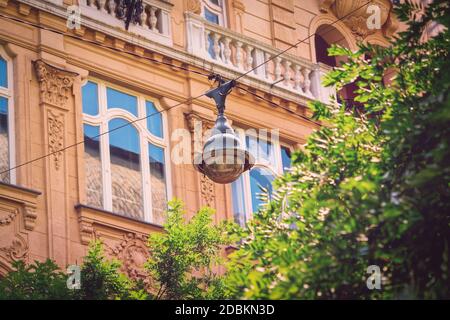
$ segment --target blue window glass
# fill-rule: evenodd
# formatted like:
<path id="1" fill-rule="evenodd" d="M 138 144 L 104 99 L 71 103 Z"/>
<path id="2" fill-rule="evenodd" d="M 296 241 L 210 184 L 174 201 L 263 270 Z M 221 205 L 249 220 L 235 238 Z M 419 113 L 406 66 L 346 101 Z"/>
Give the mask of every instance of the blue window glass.
<path id="1" fill-rule="evenodd" d="M 139 134 L 135 127 L 127 121 L 123 119 L 114 119 L 109 122 L 109 149 L 110 153 L 111 175 L 112 201 L 113 211 L 124 215 L 130 217 L 141 220 L 143 219 L 143 205 L 142 196 L 143 192 L 140 159 Z"/>
<path id="2" fill-rule="evenodd" d="M 85 151 L 84 155 L 85 167 L 86 204 L 94 207 L 101 208 L 103 207 L 103 198 L 102 175 L 102 168 L 99 137 L 100 131 L 99 126 L 92 126 L 84 123 L 84 141 Z"/>
<path id="3" fill-rule="evenodd" d="M 242 175 L 239 179 L 235 180 L 232 184 L 232 193 L 233 209 L 234 221 L 238 224 L 243 227 L 245 225 L 246 221 L 246 214 L 244 198 L 244 181 Z"/>
<path id="4" fill-rule="evenodd" d="M 274 163 L 275 165 L 275 158 L 273 144 L 263 139 L 259 139 L 255 137 L 251 136 L 246 136 L 246 146 L 247 148 L 257 160 L 262 160 L 268 162 L 273 165 Z"/>
<path id="5" fill-rule="evenodd" d="M 272 182 L 274 179 L 273 175 L 268 170 L 260 168 L 256 168 L 250 171 L 250 182 L 252 201 L 252 206 L 253 212 L 256 212 L 259 208 L 264 202 L 260 197 L 267 192 L 267 196 L 270 198 L 273 190 L 272 186 Z"/>
<path id="6" fill-rule="evenodd" d="M 148 101 L 146 101 L 147 117 L 147 127 L 150 132 L 154 135 L 161 138 L 163 137 L 162 115 L 158 111 L 152 102 Z"/>
<path id="7" fill-rule="evenodd" d="M 82 101 L 83 113 L 94 116 L 98 114 L 99 110 L 98 93 L 98 86 L 95 82 L 88 81 L 82 88 Z"/>
<path id="8" fill-rule="evenodd" d="M 281 154 L 283 170 L 284 171 L 289 168 L 291 167 L 291 153 L 290 149 L 285 147 L 281 147 Z"/>
<path id="9" fill-rule="evenodd" d="M 152 210 L 153 222 L 157 224 L 163 224 L 165 221 L 165 215 L 164 213 L 167 208 L 166 205 L 167 201 L 165 169 L 164 149 L 149 143 L 149 159 L 151 180 L 152 202 Z"/>
<path id="10" fill-rule="evenodd" d="M 7 62 L 1 56 L 0 58 L 0 87 L 8 87 L 7 70 Z"/>
<path id="11" fill-rule="evenodd" d="M 116 90 L 111 88 L 107 88 L 107 107 L 108 109 L 115 108 L 119 108 L 128 111 L 134 115 L 137 116 L 137 99 L 136 97 Z"/>
<path id="12" fill-rule="evenodd" d="M 7 183 L 11 182 L 8 170 L 9 168 L 9 146 L 8 123 L 8 101 L 5 97 L 0 97 L 0 172 L 5 172 L 0 175 L 0 181 Z"/>
<path id="13" fill-rule="evenodd" d="M 210 2 L 218 6 L 220 6 L 219 0 L 209 0 Z"/>
<path id="14" fill-rule="evenodd" d="M 205 7 L 204 9 L 205 19 L 209 21 L 216 24 L 219 24 L 219 16 L 216 14 L 215 14 L 209 10 Z"/>

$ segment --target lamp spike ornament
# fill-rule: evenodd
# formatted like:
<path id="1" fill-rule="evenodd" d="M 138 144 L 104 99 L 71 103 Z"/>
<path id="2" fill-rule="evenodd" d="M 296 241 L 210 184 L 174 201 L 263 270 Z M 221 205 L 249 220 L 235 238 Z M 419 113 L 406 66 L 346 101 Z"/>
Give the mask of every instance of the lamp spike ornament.
<path id="1" fill-rule="evenodd" d="M 207 92 L 206 96 L 214 100 L 218 111 L 218 115 L 214 126 L 211 131 L 211 135 L 204 145 L 202 154 L 198 156 L 194 159 L 194 165 L 197 170 L 213 181 L 220 184 L 227 184 L 232 182 L 239 178 L 242 173 L 252 168 L 254 164 L 254 158 L 241 144 L 240 140 L 236 135 L 233 129 L 229 124 L 225 115 L 225 101 L 227 96 L 236 84 L 234 80 L 226 82 L 219 78 L 215 78 L 219 83 L 218 87 Z"/>

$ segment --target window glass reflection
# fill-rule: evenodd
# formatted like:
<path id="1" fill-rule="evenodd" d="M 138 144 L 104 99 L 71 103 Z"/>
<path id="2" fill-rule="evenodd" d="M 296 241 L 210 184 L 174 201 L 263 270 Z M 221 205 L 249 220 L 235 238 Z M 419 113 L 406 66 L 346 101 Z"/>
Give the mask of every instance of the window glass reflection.
<path id="1" fill-rule="evenodd" d="M 252 206 L 253 212 L 256 212 L 259 208 L 264 202 L 261 198 L 261 196 L 267 193 L 269 200 L 273 190 L 272 184 L 274 177 L 270 171 L 262 168 L 255 168 L 250 171 L 250 186 L 251 190 Z"/>
<path id="2" fill-rule="evenodd" d="M 140 158 L 139 137 L 138 132 L 133 125 L 126 125 L 130 123 L 123 119 L 114 119 L 109 122 L 109 130 L 115 130 L 109 133 L 111 171 L 112 199 L 113 211 L 133 218 L 142 219 L 143 217 L 142 186 L 140 162 Z"/>
<path id="3" fill-rule="evenodd" d="M 274 149 L 272 143 L 268 141 L 251 136 L 246 136 L 246 145 L 248 149 L 257 160 L 261 162 L 267 162 L 272 165 L 276 164 L 275 163 L 275 158 Z"/>
<path id="4" fill-rule="evenodd" d="M 0 97 L 0 172 L 3 172 L 9 169 L 9 147 L 8 126 L 8 100 L 4 97 Z M 0 174 L 0 182 L 10 183 L 10 176 L 8 171 L 4 173 Z"/>
<path id="5" fill-rule="evenodd" d="M 136 116 L 138 116 L 137 109 L 137 99 L 136 97 L 116 90 L 111 88 L 107 88 L 107 109 L 115 108 L 119 108 L 127 111 Z"/>
<path id="6" fill-rule="evenodd" d="M 90 81 L 88 81 L 82 88 L 82 101 L 83 113 L 94 116 L 98 114 L 99 107 L 98 106 L 98 86 L 97 84 Z"/>
<path id="7" fill-rule="evenodd" d="M 152 203 L 153 222 L 159 224 L 163 224 L 165 221 L 165 217 L 164 212 L 167 208 L 166 205 L 167 201 L 165 169 L 164 153 L 164 149 L 149 143 L 149 159 L 151 179 Z"/>
<path id="8" fill-rule="evenodd" d="M 234 221 L 238 224 L 243 227 L 246 222 L 245 200 L 244 185 L 244 181 L 242 175 L 239 179 L 235 180 L 232 184 L 232 195 L 233 207 Z"/>
<path id="9" fill-rule="evenodd" d="M 210 11 L 209 9 L 205 7 L 204 10 L 205 18 L 210 22 L 217 24 L 219 24 L 219 16 Z"/>
<path id="10" fill-rule="evenodd" d="M 0 58 L 0 87 L 8 87 L 7 70 L 7 62 L 1 56 Z"/>
<path id="11" fill-rule="evenodd" d="M 146 101 L 147 117 L 147 129 L 154 135 L 161 138 L 163 137 L 162 122 L 162 115 L 158 111 L 152 102 L 148 101 Z"/>
<path id="12" fill-rule="evenodd" d="M 86 204 L 94 207 L 101 208 L 103 207 L 103 198 L 102 175 L 102 168 L 99 137 L 100 129 L 98 126 L 93 126 L 85 124 L 84 127 L 84 141 L 85 151 L 84 155 L 85 167 L 85 177 L 86 199 Z"/>
<path id="13" fill-rule="evenodd" d="M 289 148 L 285 147 L 281 147 L 281 155 L 282 161 L 283 171 L 287 171 L 291 166 L 291 152 Z"/>

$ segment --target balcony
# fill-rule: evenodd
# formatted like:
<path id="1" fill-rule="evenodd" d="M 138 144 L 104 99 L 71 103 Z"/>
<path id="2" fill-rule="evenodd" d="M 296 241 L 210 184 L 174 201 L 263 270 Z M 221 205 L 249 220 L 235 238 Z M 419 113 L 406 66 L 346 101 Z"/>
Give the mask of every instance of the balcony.
<path id="1" fill-rule="evenodd" d="M 170 11 L 172 6 L 171 2 L 159 0 L 143 0 L 144 9 L 137 24 L 130 24 L 129 28 L 129 32 L 151 40 L 168 46 L 172 46 L 172 37 L 170 19 Z M 80 0 L 81 14 L 95 21 L 101 22 L 110 27 L 125 30 L 123 17 L 124 13 L 122 12 L 121 7 L 123 0 L 116 1 L 112 0 Z"/>
<path id="2" fill-rule="evenodd" d="M 244 73 L 277 55 L 281 51 L 266 44 L 207 21 L 200 16 L 192 13 L 185 13 L 187 36 L 187 51 L 197 57 L 239 73 Z M 282 54 L 269 62 L 249 73 L 248 77 L 262 82 L 273 87 L 293 93 L 309 100 L 316 99 L 329 104 L 330 97 L 335 95 L 335 89 L 321 86 L 321 77 L 331 69 L 323 64 L 315 64 L 309 61 L 290 54 Z"/>

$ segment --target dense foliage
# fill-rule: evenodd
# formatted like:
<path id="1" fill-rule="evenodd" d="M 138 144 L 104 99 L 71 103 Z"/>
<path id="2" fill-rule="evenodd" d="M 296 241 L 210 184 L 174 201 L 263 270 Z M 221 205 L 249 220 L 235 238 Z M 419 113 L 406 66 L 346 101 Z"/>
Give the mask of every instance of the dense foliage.
<path id="1" fill-rule="evenodd" d="M 232 295 L 251 299 L 390 298 L 450 298 L 449 250 L 450 242 L 450 105 L 449 86 L 450 10 L 448 1 L 435 0 L 422 15 L 417 14 L 424 9 L 408 2 L 397 6 L 396 13 L 401 20 L 408 24 L 409 29 L 398 36 L 387 49 L 363 44 L 355 54 L 343 48 L 333 47 L 329 54 L 348 57 L 347 62 L 329 74 L 324 83 L 339 88 L 356 80 L 358 87 L 357 105 L 334 104 L 329 106 L 317 102 L 312 105 L 316 119 L 322 120 L 326 125 L 310 136 L 305 150 L 294 155 L 292 171 L 275 181 L 277 191 L 270 203 L 256 214 L 243 235 L 244 239 L 230 262 L 227 284 Z M 382 290 L 369 290 L 366 284 L 367 267 L 371 265 L 379 266 L 382 273 Z M 422 41 L 425 28 L 434 20 L 446 27 L 440 34 L 426 42 Z M 387 77 L 394 69 L 396 77 L 387 82 Z"/>
<path id="2" fill-rule="evenodd" d="M 62 272 L 56 264 L 49 259 L 44 262 L 35 261 L 34 263 L 27 265 L 22 261 L 17 261 L 12 264 L 14 270 L 9 273 L 3 278 L 0 279 L 0 300 L 11 299 L 18 300 L 65 299 L 72 294 L 66 284 L 67 278 L 66 274 Z"/>
<path id="3" fill-rule="evenodd" d="M 213 210 L 209 208 L 203 208 L 188 222 L 185 218 L 186 214 L 180 201 L 175 199 L 169 202 L 169 207 L 167 221 L 164 225 L 165 233 L 151 235 L 149 241 L 151 256 L 146 266 L 157 287 L 155 299 L 216 299 L 225 297 L 223 278 L 218 275 L 222 247 L 230 242 L 226 232 L 227 224 L 212 225 Z"/>
<path id="4" fill-rule="evenodd" d="M 116 260 L 110 260 L 105 256 L 102 243 L 98 241 L 92 242 L 80 268 L 81 273 L 80 288 L 76 289 L 67 289 L 68 275 L 63 271 L 50 259 L 42 263 L 37 261 L 28 265 L 21 261 L 12 263 L 14 270 L 7 274 L 4 278 L 0 278 L 0 299 L 81 299 L 85 300 L 150 299 L 213 299 L 225 297 L 223 279 L 219 274 L 219 266 L 222 262 L 221 254 L 223 246 L 230 242 L 227 230 L 227 224 L 213 225 L 212 221 L 213 209 L 203 208 L 190 220 L 186 222 L 184 208 L 179 200 L 169 202 L 168 216 L 164 232 L 151 235 L 148 242 L 150 257 L 146 264 L 150 279 L 151 286 L 144 285 L 143 281 L 137 282 L 131 280 L 120 271 L 121 263 Z"/>

